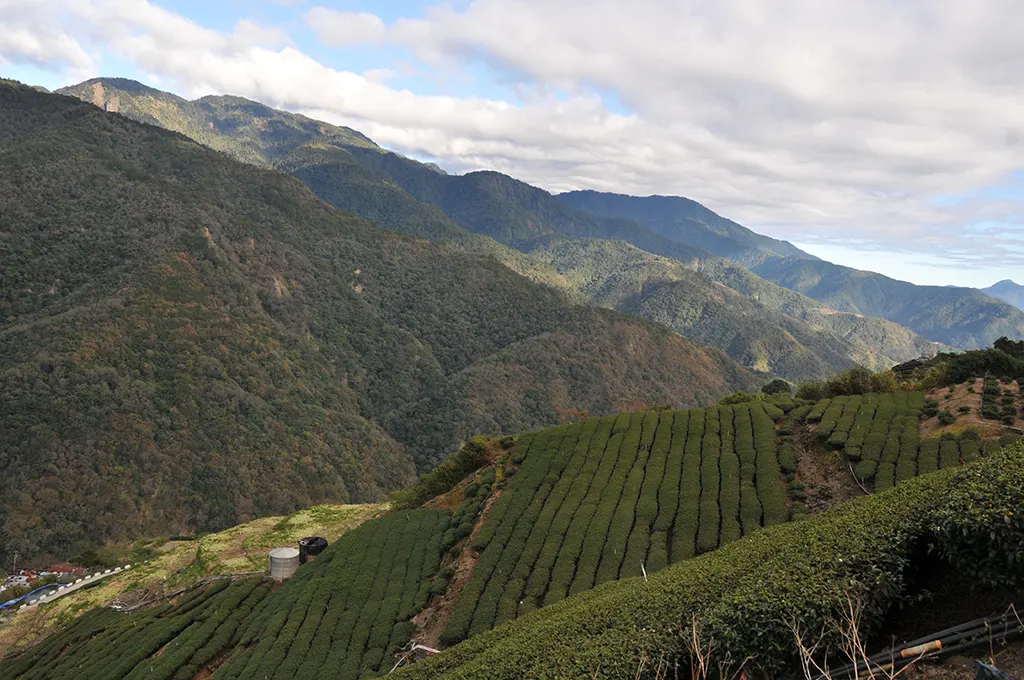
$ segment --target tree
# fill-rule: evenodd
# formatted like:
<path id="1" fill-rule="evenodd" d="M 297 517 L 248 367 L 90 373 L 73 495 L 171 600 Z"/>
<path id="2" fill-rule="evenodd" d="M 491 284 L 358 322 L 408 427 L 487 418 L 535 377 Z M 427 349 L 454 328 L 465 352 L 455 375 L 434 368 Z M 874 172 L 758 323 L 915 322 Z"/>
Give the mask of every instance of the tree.
<path id="1" fill-rule="evenodd" d="M 1024 340 L 1014 342 L 1004 336 L 995 341 L 993 345 L 994 348 L 1014 357 L 1024 358 Z"/>
<path id="2" fill-rule="evenodd" d="M 762 387 L 761 391 L 766 395 L 783 394 L 792 394 L 792 385 L 787 381 L 778 377 Z"/>

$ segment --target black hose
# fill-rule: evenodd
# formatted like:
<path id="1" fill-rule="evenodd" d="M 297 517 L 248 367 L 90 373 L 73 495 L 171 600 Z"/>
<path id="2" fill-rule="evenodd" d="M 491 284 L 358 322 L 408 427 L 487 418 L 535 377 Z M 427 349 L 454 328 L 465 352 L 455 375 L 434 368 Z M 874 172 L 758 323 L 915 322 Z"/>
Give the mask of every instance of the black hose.
<path id="1" fill-rule="evenodd" d="M 991 616 L 989 617 L 983 617 L 967 623 L 961 624 L 915 640 L 904 643 L 903 647 L 910 647 L 919 645 L 939 639 L 943 639 L 947 636 L 967 630 L 972 629 L 990 622 Z"/>
<path id="2" fill-rule="evenodd" d="M 991 640 L 1002 640 L 1024 633 L 1024 624 L 1009 609 L 1005 613 L 971 621 L 910 642 L 872 656 L 865 661 L 847 664 L 826 675 L 820 675 L 814 680 L 844 680 L 858 670 L 871 670 L 880 671 L 890 667 L 895 670 L 921 659 L 938 659 L 966 649 L 972 648 Z M 915 654 L 905 657 L 901 655 L 903 651 L 933 643 L 939 643 L 939 648 L 926 651 L 922 654 Z"/>

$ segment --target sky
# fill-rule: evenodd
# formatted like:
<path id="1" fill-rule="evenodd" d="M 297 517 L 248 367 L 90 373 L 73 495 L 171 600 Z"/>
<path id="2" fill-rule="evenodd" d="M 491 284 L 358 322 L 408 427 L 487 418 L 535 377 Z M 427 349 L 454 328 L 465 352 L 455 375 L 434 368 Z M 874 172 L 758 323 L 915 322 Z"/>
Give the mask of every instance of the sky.
<path id="1" fill-rule="evenodd" d="M 576 189 L 687 196 L 759 232 L 786 239 L 825 259 L 921 284 L 987 286 L 1004 278 L 1024 280 L 1024 15 L 1013 0 L 863 0 L 843 3 L 812 0 L 360 0 L 0 0 L 0 76 L 53 89 L 97 76 L 133 78 L 189 98 L 210 94 L 235 94 L 358 129 L 389 149 L 436 163 L 449 172 L 495 169 L 554 192 Z"/>

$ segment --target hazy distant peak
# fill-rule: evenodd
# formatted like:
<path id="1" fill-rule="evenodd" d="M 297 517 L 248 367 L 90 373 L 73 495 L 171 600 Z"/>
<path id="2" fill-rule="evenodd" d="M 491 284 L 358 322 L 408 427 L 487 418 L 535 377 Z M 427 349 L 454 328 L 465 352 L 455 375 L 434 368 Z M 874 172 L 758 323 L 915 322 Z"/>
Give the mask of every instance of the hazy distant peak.
<path id="1" fill-rule="evenodd" d="M 1009 279 L 1005 279 L 988 288 L 982 289 L 983 292 L 993 297 L 995 297 L 1019 308 L 1024 310 L 1024 287 Z"/>
<path id="2" fill-rule="evenodd" d="M 694 245 L 747 266 L 755 265 L 765 259 L 778 257 L 811 260 L 818 259 L 788 242 L 759 234 L 718 214 L 693 199 L 676 196 L 653 195 L 642 197 L 588 190 L 561 193 L 558 198 L 575 209 L 606 217 L 627 219 L 638 222 L 673 240 Z"/>

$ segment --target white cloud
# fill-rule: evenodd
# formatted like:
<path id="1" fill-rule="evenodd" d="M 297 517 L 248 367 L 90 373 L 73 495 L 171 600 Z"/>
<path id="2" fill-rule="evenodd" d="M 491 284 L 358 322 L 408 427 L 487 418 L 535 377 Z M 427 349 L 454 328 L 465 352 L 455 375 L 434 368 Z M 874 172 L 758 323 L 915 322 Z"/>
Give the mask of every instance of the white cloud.
<path id="1" fill-rule="evenodd" d="M 377 42 L 384 38 L 387 32 L 385 24 L 378 16 L 369 13 L 345 12 L 318 6 L 309 10 L 305 16 L 305 21 L 314 31 L 320 41 L 329 46 L 338 47 Z"/>
<path id="2" fill-rule="evenodd" d="M 303 16 L 325 45 L 394 44 L 414 52 L 419 69 L 486 64 L 509 92 L 508 100 L 418 94 L 389 85 L 395 63 L 357 74 L 317 62 L 278 31 L 243 20 L 229 33 L 214 31 L 143 0 L 58 0 L 27 21 L 11 22 L 20 13 L 9 0 L 0 0 L 0 25 L 29 30 L 29 38 L 13 38 L 15 30 L 0 32 L 0 57 L 13 61 L 45 59 L 59 68 L 91 69 L 88 49 L 109 51 L 184 94 L 233 93 L 355 127 L 396 150 L 434 158 L 451 172 L 492 167 L 554 191 L 576 188 L 687 195 L 741 222 L 806 243 L 841 243 L 852 235 L 879 248 L 947 253 L 950 261 L 972 266 L 985 259 L 1024 265 L 1019 241 L 1004 235 L 1022 226 L 1024 186 L 995 195 L 978 190 L 1004 181 L 1024 164 L 1024 91 L 1018 84 L 1024 65 L 1024 16 L 998 0 L 939 0 L 923 3 L 865 0 L 857 4 L 788 0 L 752 3 L 747 0 L 472 0 L 461 11 L 441 3 L 419 18 L 385 23 L 376 16 L 314 7 Z M 1006 225 L 994 235 L 967 226 L 995 219 Z M 59 48 L 40 51 L 48 39 Z"/>
<path id="3" fill-rule="evenodd" d="M 0 65 L 7 63 L 25 63 L 51 71 L 64 71 L 77 76 L 85 76 L 94 70 L 95 64 L 91 56 L 82 48 L 81 44 L 61 27 L 58 13 L 55 8 L 45 3 L 27 3 L 14 0 L 0 0 Z"/>

